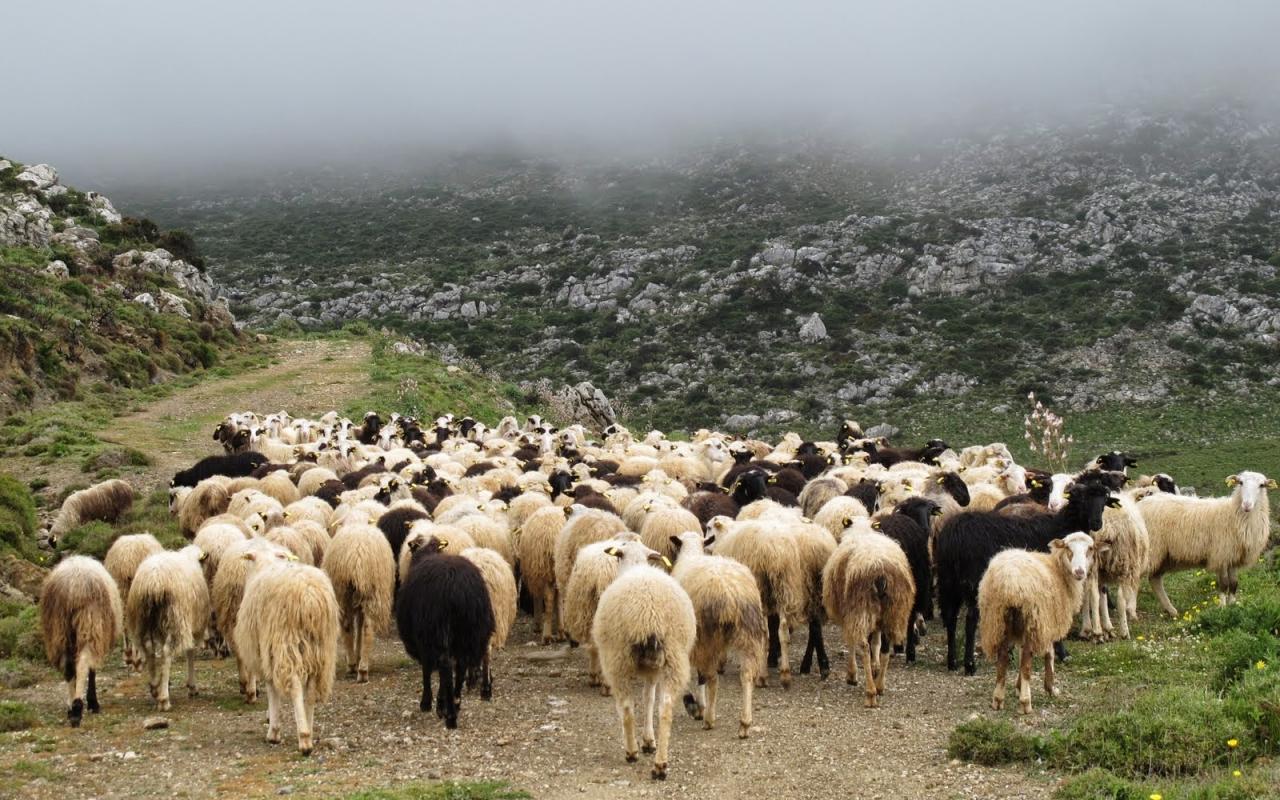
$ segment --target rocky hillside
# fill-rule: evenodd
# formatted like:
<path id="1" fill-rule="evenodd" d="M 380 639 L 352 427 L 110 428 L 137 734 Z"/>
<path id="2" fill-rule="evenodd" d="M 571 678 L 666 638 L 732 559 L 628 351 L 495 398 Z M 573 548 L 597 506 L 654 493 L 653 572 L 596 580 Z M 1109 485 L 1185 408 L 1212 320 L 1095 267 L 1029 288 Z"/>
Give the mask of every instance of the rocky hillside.
<path id="1" fill-rule="evenodd" d="M 224 300 L 219 298 L 188 233 L 177 230 L 162 231 L 150 220 L 123 216 L 105 196 L 62 186 L 54 169 L 47 165 L 24 166 L 0 158 L 0 364 L 0 415 L 53 401 L 79 398 L 84 392 L 107 392 L 161 382 L 168 376 L 213 366 L 225 350 L 241 346 L 242 337 Z"/>
<path id="2" fill-rule="evenodd" d="M 491 154 L 462 156 L 411 174 L 289 175 L 258 185 L 135 198 L 157 218 L 195 230 L 208 252 L 211 271 L 229 286 L 233 310 L 256 324 L 326 328 L 357 317 L 402 328 L 518 380 L 570 383 L 591 379 L 636 419 L 672 426 L 719 419 L 731 428 L 763 430 L 797 420 L 824 425 L 917 398 L 1002 408 L 1030 389 L 1066 408 L 1247 393 L 1280 383 L 1272 368 L 1280 352 L 1280 126 L 1244 107 L 1223 104 L 1177 113 L 1103 109 L 1085 123 L 1028 126 L 920 145 L 858 148 L 811 142 L 716 146 L 644 163 L 574 162 Z"/>

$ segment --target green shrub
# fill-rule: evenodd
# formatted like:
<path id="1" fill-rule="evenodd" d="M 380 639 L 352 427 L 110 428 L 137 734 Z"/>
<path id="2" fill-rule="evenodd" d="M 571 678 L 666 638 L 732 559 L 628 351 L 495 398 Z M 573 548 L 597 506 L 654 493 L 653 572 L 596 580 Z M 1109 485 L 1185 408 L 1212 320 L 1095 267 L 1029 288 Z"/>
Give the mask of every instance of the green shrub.
<path id="1" fill-rule="evenodd" d="M 0 554 L 10 550 L 26 560 L 36 561 L 39 555 L 36 543 L 37 520 L 35 510 L 36 506 L 30 490 L 14 477 L 0 473 Z"/>
<path id="2" fill-rule="evenodd" d="M 36 607 L 31 605 L 19 606 L 7 603 L 4 608 L 0 608 L 0 659 L 19 658 L 37 660 L 44 658 L 43 647 L 39 630 L 38 611 Z"/>
<path id="3" fill-rule="evenodd" d="M 1040 739 L 1017 730 L 1008 720 L 979 717 L 965 722 L 955 728 L 949 738 L 947 752 L 949 756 L 985 766 L 992 766 L 1023 761 L 1030 761 L 1039 755 L 1044 745 Z"/>
<path id="4" fill-rule="evenodd" d="M 10 690 L 28 687 L 37 684 L 44 671 L 28 659 L 16 657 L 0 659 L 0 687 Z"/>
<path id="5" fill-rule="evenodd" d="M 363 790 L 343 796 L 343 800 L 523 800 L 532 796 L 525 792 L 511 789 L 507 783 L 502 781 L 461 782 L 448 781 L 434 784 L 413 784 L 387 789 Z"/>
<path id="6" fill-rule="evenodd" d="M 1241 595 L 1239 602 L 1225 606 L 1215 606 L 1204 611 L 1197 620 L 1197 627 L 1206 633 L 1217 634 L 1233 631 L 1280 636 L 1280 591 L 1273 588 L 1269 591 L 1265 589 Z"/>
<path id="7" fill-rule="evenodd" d="M 1058 789 L 1054 796 L 1058 800 L 1148 800 L 1151 793 L 1139 784 L 1119 777 L 1104 769 L 1095 768 L 1069 780 Z"/>
<path id="8" fill-rule="evenodd" d="M 1241 675 L 1227 697 L 1235 717 L 1249 727 L 1260 753 L 1271 755 L 1280 754 L 1280 665 L 1273 660 L 1261 664 L 1260 670 L 1256 661 L 1253 668 Z"/>
<path id="9" fill-rule="evenodd" d="M 57 543 L 57 548 L 60 552 L 91 556 L 100 559 L 104 558 L 106 553 L 114 539 L 116 534 L 115 528 L 111 524 L 101 521 L 90 521 L 66 533 Z"/>
<path id="10" fill-rule="evenodd" d="M 35 711 L 31 707 L 24 703 L 13 701 L 0 701 L 0 732 L 7 732 L 25 730 L 38 725 L 38 718 Z"/>
<path id="11" fill-rule="evenodd" d="M 1243 630 L 1232 630 L 1214 638 L 1210 644 L 1210 649 L 1215 655 L 1216 672 L 1213 678 L 1212 687 L 1219 691 L 1227 688 L 1255 669 L 1256 664 L 1273 665 L 1280 664 L 1280 639 L 1268 633 L 1254 633 Z"/>
<path id="12" fill-rule="evenodd" d="M 1234 760 L 1239 764 L 1251 760 L 1259 752 L 1259 742 L 1243 721 L 1235 716 L 1224 701 L 1206 691 L 1182 687 L 1171 687 L 1141 695 L 1130 709 L 1082 715 L 1067 732 L 1053 736 L 1050 762 L 1056 767 L 1077 771 L 1100 767 L 1124 776 L 1171 776 L 1193 775 Z M 1238 741 L 1235 750 L 1227 745 L 1228 740 Z"/>

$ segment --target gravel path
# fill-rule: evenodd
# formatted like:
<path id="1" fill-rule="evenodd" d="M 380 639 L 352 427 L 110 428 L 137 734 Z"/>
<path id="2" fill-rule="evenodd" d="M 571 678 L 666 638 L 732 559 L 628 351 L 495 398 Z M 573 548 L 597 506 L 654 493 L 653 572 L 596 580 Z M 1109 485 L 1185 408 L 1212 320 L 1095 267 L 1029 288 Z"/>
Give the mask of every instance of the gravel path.
<path id="1" fill-rule="evenodd" d="M 65 692 L 52 673 L 38 685 L 11 694 L 37 706 L 44 726 L 0 738 L 0 763 L 35 762 L 21 794 L 26 798 L 217 796 L 331 796 L 362 788 L 438 779 L 503 779 L 539 798 L 588 797 L 668 797 L 733 798 L 764 791 L 771 798 L 811 798 L 816 788 L 864 798 L 1018 798 L 1048 796 L 1055 779 L 1019 769 L 992 769 L 950 762 L 943 751 L 949 730 L 972 713 L 984 711 L 992 677 L 986 668 L 973 680 L 945 673 L 936 632 L 923 650 L 923 663 L 907 669 L 896 658 L 889 671 L 889 690 L 879 711 L 861 708 L 861 691 L 842 683 L 843 656 L 836 657 L 831 680 L 801 675 L 789 691 L 773 685 L 756 693 L 755 727 L 749 740 L 736 739 L 737 669 L 731 666 L 722 690 L 718 728 L 708 732 L 678 709 L 672 739 L 670 778 L 663 784 L 649 780 L 649 763 L 628 764 L 623 760 L 613 702 L 586 686 L 583 651 L 534 646 L 529 621 L 523 619 L 495 663 L 496 689 L 493 703 L 465 697 L 458 731 L 448 732 L 434 715 L 417 711 L 421 675 L 394 639 L 379 641 L 370 683 L 360 686 L 340 677 L 331 701 L 316 713 L 317 751 L 304 760 L 289 743 L 293 724 L 286 721 L 285 745 L 264 743 L 265 707 L 246 707 L 238 698 L 233 663 L 201 660 L 196 668 L 201 697 L 186 699 L 180 666 L 173 671 L 174 705 L 168 730 L 143 731 L 143 719 L 153 714 L 144 681 L 115 667 L 99 678 L 104 710 L 76 731 L 62 725 Z M 1067 668 L 1062 683 L 1068 700 L 1074 686 Z M 0 788 L 12 776 L 0 766 Z"/>

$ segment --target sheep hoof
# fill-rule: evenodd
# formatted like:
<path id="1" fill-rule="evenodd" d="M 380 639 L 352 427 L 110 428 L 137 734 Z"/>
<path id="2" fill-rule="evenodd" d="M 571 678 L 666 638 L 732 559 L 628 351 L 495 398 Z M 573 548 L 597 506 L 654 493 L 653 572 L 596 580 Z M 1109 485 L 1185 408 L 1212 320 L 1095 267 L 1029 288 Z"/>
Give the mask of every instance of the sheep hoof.
<path id="1" fill-rule="evenodd" d="M 998 711 L 1004 708 L 1004 697 L 992 697 L 991 700 L 991 711 Z"/>
<path id="2" fill-rule="evenodd" d="M 780 683 L 784 689 L 789 689 L 792 682 L 792 676 L 790 670 L 785 670 L 780 673 Z"/>
<path id="3" fill-rule="evenodd" d="M 878 697 L 873 694 L 868 694 L 865 696 L 864 707 L 870 709 L 878 708 Z"/>
<path id="4" fill-rule="evenodd" d="M 299 752 L 302 757 L 309 757 L 312 752 L 312 748 L 308 746 L 304 748 L 302 747 L 299 748 Z"/>
<path id="5" fill-rule="evenodd" d="M 755 688 L 767 688 L 767 679 L 763 677 L 757 677 L 755 680 Z"/>
<path id="6" fill-rule="evenodd" d="M 646 741 L 642 743 L 641 748 L 641 752 L 646 754 L 650 754 L 656 752 L 656 747 L 652 741 Z"/>
<path id="7" fill-rule="evenodd" d="M 654 764 L 651 774 L 652 779 L 665 781 L 667 776 L 667 764 Z"/>
<path id="8" fill-rule="evenodd" d="M 171 711 L 171 702 L 166 699 L 157 701 L 157 710 L 162 711 Z"/>
<path id="9" fill-rule="evenodd" d="M 72 703 L 68 711 L 68 717 L 70 726 L 77 729 L 81 723 L 84 703 L 82 699 L 76 698 Z"/>
<path id="10" fill-rule="evenodd" d="M 637 761 L 638 757 L 637 752 L 629 752 L 625 754 L 625 759 L 627 763 L 633 763 Z"/>
<path id="11" fill-rule="evenodd" d="M 1060 690 L 1055 686 L 1046 689 L 1047 694 L 1055 698 L 1060 696 Z"/>
<path id="12" fill-rule="evenodd" d="M 1031 702 L 1021 702 L 1020 705 L 1020 710 L 1022 714 L 1027 715 L 1031 714 Z"/>
<path id="13" fill-rule="evenodd" d="M 821 680 L 826 680 L 830 675 L 831 671 L 829 667 L 820 668 L 819 674 Z"/>
<path id="14" fill-rule="evenodd" d="M 682 699 L 684 707 L 687 713 L 691 718 L 696 719 L 702 718 L 701 710 L 699 709 L 692 693 L 685 693 Z"/>
<path id="15" fill-rule="evenodd" d="M 199 693 L 196 686 L 188 686 L 188 697 L 193 698 L 197 697 Z"/>
<path id="16" fill-rule="evenodd" d="M 446 729 L 453 730 L 457 729 L 458 723 L 456 717 L 448 717 L 445 721 L 445 725 Z"/>
<path id="17" fill-rule="evenodd" d="M 278 744 L 282 741 L 278 730 L 273 731 L 269 729 L 266 737 L 266 741 L 271 744 Z"/>
<path id="18" fill-rule="evenodd" d="M 858 684 L 857 677 L 853 675 L 846 675 L 846 684 L 852 686 L 857 686 Z"/>
<path id="19" fill-rule="evenodd" d="M 966 676 L 972 676 L 976 674 L 976 664 L 966 664 L 965 667 L 964 672 Z"/>
<path id="20" fill-rule="evenodd" d="M 357 670 L 355 666 L 349 666 L 347 672 L 347 677 L 353 677 L 357 675 Z"/>
<path id="21" fill-rule="evenodd" d="M 749 734 L 750 723 L 740 722 L 738 733 L 738 739 L 747 739 Z"/>
<path id="22" fill-rule="evenodd" d="M 601 696 L 606 697 L 611 696 L 611 692 L 609 687 L 605 685 L 601 684 L 600 687 L 600 692 Z"/>
<path id="23" fill-rule="evenodd" d="M 368 670 L 359 670 L 356 677 L 356 682 L 361 684 L 368 683 L 369 679 Z"/>
<path id="24" fill-rule="evenodd" d="M 704 719 L 704 730 L 710 730 L 714 729 L 714 721 Z"/>

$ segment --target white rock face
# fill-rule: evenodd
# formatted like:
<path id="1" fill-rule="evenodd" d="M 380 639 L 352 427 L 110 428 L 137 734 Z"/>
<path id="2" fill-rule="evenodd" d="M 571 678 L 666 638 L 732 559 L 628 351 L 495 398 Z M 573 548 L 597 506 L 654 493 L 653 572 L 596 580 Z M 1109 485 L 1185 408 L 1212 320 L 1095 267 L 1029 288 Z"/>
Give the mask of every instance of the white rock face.
<path id="1" fill-rule="evenodd" d="M 159 311 L 157 303 L 154 296 L 149 292 L 147 293 L 141 293 L 133 298 L 133 302 L 134 302 L 147 308 L 153 312 L 158 312 Z"/>
<path id="2" fill-rule="evenodd" d="M 17 180 L 27 183 L 37 190 L 44 190 L 56 184 L 58 180 L 57 171 L 48 164 L 38 164 L 27 167 L 16 176 Z"/>
<path id="3" fill-rule="evenodd" d="M 104 221 L 110 224 L 115 224 L 122 221 L 122 216 L 114 207 L 108 198 L 96 192 L 90 192 L 86 193 L 90 203 L 93 208 L 96 215 Z"/>
<path id="4" fill-rule="evenodd" d="M 166 313 L 175 314 L 184 318 L 190 318 L 190 314 L 183 299 L 177 295 L 166 290 L 160 290 L 157 302 L 162 313 Z"/>
<path id="5" fill-rule="evenodd" d="M 67 265 L 61 260 L 54 260 L 47 265 L 43 270 L 46 274 L 59 279 L 67 279 L 70 275 Z"/>
<path id="6" fill-rule="evenodd" d="M 151 251 L 129 250 L 113 259 L 113 267 L 118 270 L 137 270 L 149 273 L 168 276 L 186 292 L 206 302 L 212 302 L 214 295 L 213 284 L 207 276 L 188 263 L 180 259 L 176 259 L 166 250 L 158 248 Z"/>
<path id="7" fill-rule="evenodd" d="M 826 327 L 819 314 L 815 311 L 801 326 L 799 332 L 801 340 L 807 343 L 813 343 L 827 339 L 828 335 Z"/>

